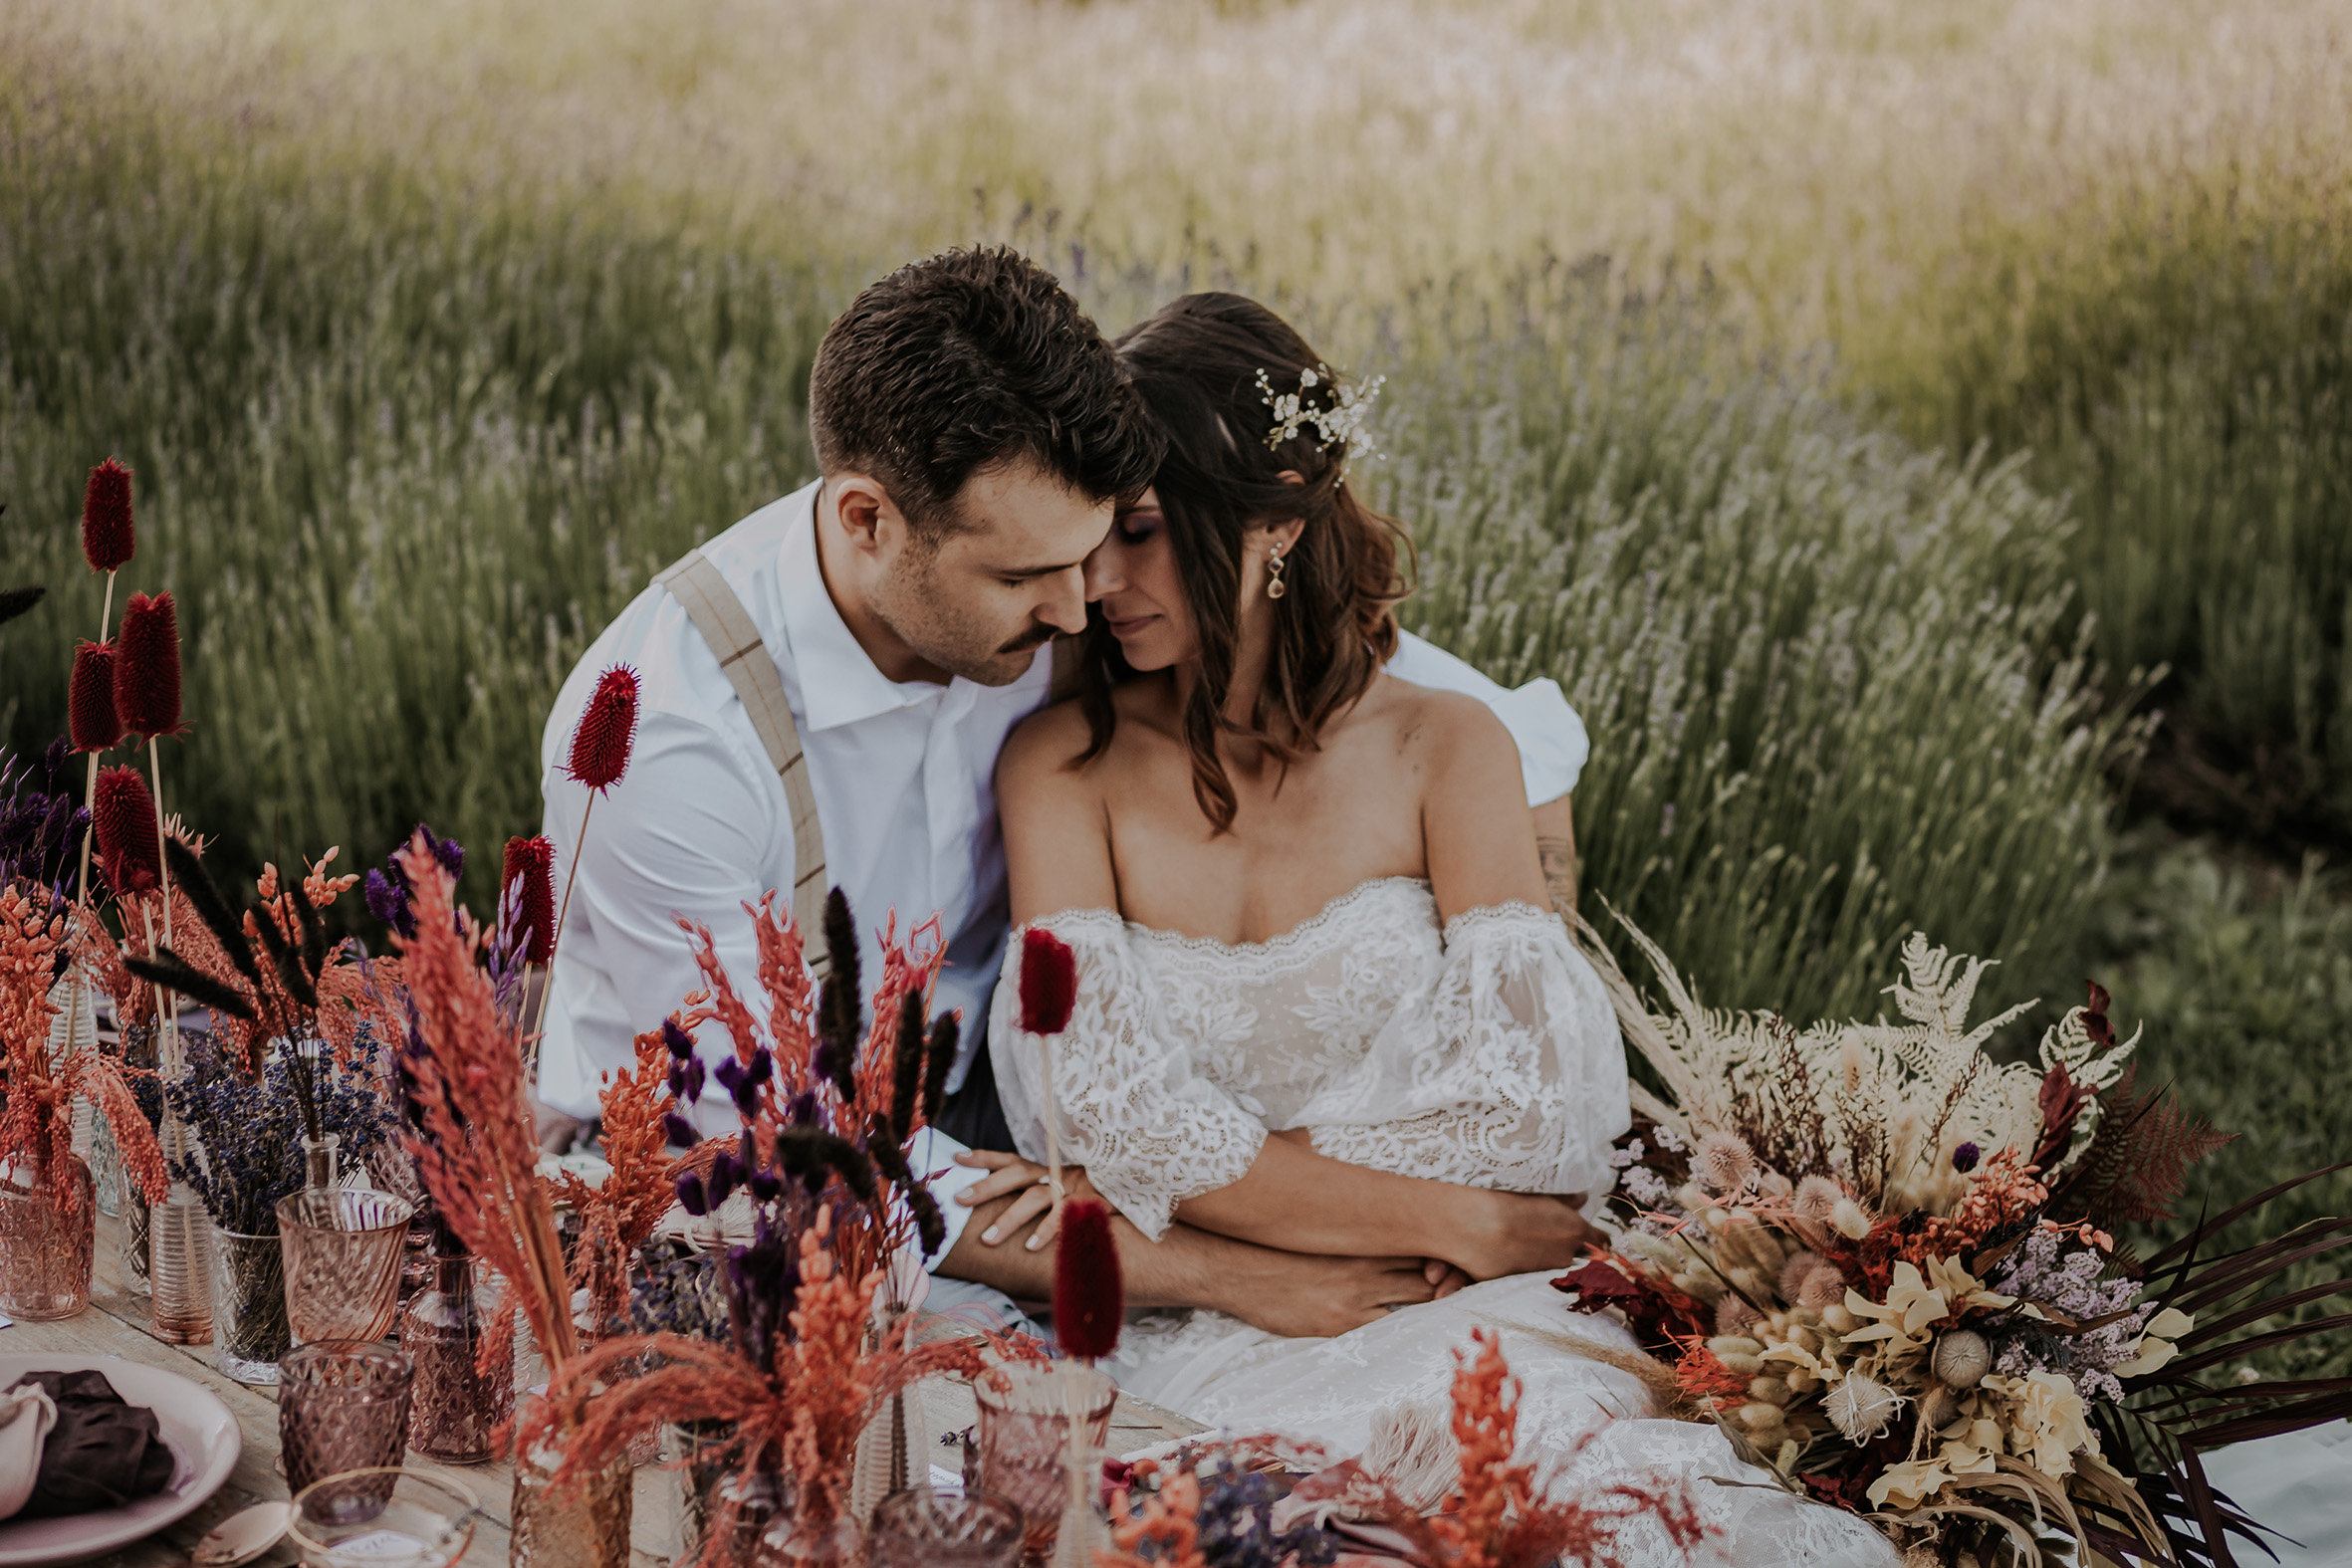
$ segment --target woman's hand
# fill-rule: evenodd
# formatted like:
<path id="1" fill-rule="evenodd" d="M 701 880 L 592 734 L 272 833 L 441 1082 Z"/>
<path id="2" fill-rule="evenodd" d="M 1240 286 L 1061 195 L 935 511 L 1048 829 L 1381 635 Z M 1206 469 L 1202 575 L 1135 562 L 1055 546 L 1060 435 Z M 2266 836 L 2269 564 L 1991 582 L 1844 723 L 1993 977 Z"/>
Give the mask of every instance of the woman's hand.
<path id="1" fill-rule="evenodd" d="M 998 1245 L 1042 1215 L 1046 1217 L 1025 1244 L 1032 1252 L 1052 1244 L 1058 1232 L 1058 1217 L 1050 1213 L 1054 1205 L 1049 1168 L 1008 1152 L 974 1150 L 954 1155 L 955 1162 L 968 1168 L 987 1170 L 993 1174 L 958 1195 L 955 1201 L 963 1207 L 977 1207 L 1014 1193 L 1020 1195 L 978 1237 L 985 1245 Z M 1090 1186 L 1083 1167 L 1063 1166 L 1062 1177 L 1065 1201 L 1082 1198 L 1101 1203 L 1100 1195 Z"/>
<path id="2" fill-rule="evenodd" d="M 1583 1218 L 1573 1197 L 1517 1194 L 1465 1188 L 1454 1190 L 1461 1195 L 1463 1211 L 1458 1242 L 1447 1256 L 1474 1279 L 1483 1280 L 1515 1274 L 1564 1268 L 1576 1262 L 1588 1245 L 1606 1242 L 1605 1234 Z"/>

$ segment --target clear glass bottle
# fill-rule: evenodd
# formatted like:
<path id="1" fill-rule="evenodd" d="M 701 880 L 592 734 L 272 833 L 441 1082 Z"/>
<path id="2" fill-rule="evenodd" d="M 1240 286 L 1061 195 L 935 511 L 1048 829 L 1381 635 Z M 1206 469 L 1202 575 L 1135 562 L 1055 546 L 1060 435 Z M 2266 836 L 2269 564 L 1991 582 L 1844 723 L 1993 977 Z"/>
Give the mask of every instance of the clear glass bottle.
<path id="1" fill-rule="evenodd" d="M 453 1463 L 478 1463 L 497 1456 L 493 1438 L 513 1414 L 515 1400 L 514 1361 L 511 1336 L 497 1334 L 495 1293 L 478 1286 L 475 1258 L 460 1254 L 435 1256 L 431 1284 L 411 1300 L 401 1322 L 400 1344 L 415 1364 L 409 1445 L 425 1456 Z M 496 1336 L 504 1352 L 491 1351 L 484 1369 L 484 1340 Z"/>

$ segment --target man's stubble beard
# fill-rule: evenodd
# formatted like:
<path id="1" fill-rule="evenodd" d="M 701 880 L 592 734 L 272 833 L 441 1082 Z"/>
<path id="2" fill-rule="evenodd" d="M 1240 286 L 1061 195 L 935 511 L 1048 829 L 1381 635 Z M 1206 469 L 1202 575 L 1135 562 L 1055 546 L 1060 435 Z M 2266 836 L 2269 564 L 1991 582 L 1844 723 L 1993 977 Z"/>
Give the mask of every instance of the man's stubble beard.
<path id="1" fill-rule="evenodd" d="M 930 664 L 978 684 L 994 687 L 1009 685 L 1026 673 L 1033 663 L 1035 650 L 1056 635 L 1053 627 L 1035 621 L 1008 639 L 1000 627 L 987 626 L 939 582 L 936 551 L 915 547 L 901 556 L 898 568 L 884 576 L 868 599 L 872 613 L 915 653 Z"/>

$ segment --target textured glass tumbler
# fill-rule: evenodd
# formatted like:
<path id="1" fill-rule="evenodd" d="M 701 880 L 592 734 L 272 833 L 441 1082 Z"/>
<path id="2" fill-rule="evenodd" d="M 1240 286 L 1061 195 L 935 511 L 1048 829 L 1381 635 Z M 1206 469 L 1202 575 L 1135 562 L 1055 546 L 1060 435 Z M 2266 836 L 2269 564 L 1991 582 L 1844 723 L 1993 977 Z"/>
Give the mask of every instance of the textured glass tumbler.
<path id="1" fill-rule="evenodd" d="M 1024 1542 L 1024 1514 L 1009 1500 L 980 1490 L 946 1491 L 920 1486 L 893 1492 L 876 1507 L 867 1537 L 867 1568 L 1011 1568 L 1019 1561 Z"/>
<path id="2" fill-rule="evenodd" d="M 95 1258 L 96 1192 L 89 1167 L 80 1157 L 67 1154 L 62 1170 L 20 1161 L 0 1170 L 0 1313 L 29 1322 L 73 1317 L 88 1306 Z"/>
<path id="3" fill-rule="evenodd" d="M 1025 1557 L 1041 1561 L 1052 1551 L 1069 1495 L 1067 1461 L 1070 1446 L 1070 1415 L 1074 1407 L 1083 1453 L 1093 1456 L 1105 1443 L 1118 1389 L 1109 1377 L 1095 1368 L 1062 1363 L 999 1365 L 980 1374 L 972 1383 L 978 1407 L 978 1486 L 1017 1505 L 1026 1521 Z"/>
<path id="4" fill-rule="evenodd" d="M 280 1236 L 219 1231 L 215 1233 L 213 1315 L 218 1366 L 223 1373 L 245 1384 L 266 1385 L 279 1381 L 277 1362 L 290 1346 Z"/>
<path id="5" fill-rule="evenodd" d="M 390 1333 L 399 1305 L 400 1270 L 412 1207 L 399 1199 L 377 1192 L 310 1189 L 282 1199 L 276 1207 L 282 1241 L 286 1313 L 295 1343 L 330 1340 L 378 1340 Z"/>
<path id="6" fill-rule="evenodd" d="M 282 1455 L 289 1488 L 299 1492 L 322 1478 L 345 1471 L 399 1466 L 404 1458 L 414 1373 L 412 1360 L 401 1351 L 359 1341 L 318 1341 L 292 1349 L 281 1359 L 278 1401 Z M 390 1493 L 390 1481 L 379 1478 L 353 1483 L 346 1507 L 379 1509 Z M 333 1510 L 334 1499 L 323 1490 L 320 1505 L 322 1516 Z"/>

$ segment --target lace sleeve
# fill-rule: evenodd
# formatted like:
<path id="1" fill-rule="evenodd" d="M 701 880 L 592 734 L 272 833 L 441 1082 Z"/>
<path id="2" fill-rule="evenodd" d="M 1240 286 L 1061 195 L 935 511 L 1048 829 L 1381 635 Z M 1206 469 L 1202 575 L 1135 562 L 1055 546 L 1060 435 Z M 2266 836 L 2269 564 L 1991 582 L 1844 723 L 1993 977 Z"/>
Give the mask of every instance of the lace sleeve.
<path id="1" fill-rule="evenodd" d="M 1136 1228 L 1155 1240 L 1164 1233 L 1180 1202 L 1239 1181 L 1253 1165 L 1267 1128 L 1214 1083 L 1196 1074 L 1187 1052 L 1155 1027 L 1155 986 L 1129 949 L 1124 923 L 1110 911 L 1089 910 L 1062 913 L 1038 923 L 1071 946 L 1077 962 L 1077 1001 L 1066 1030 L 1049 1041 L 1018 1028 L 1019 932 L 1010 943 L 990 1019 L 989 1039 L 997 1085 L 1020 1153 L 1033 1161 L 1046 1158 L 1044 1074 L 1050 1048 L 1064 1161 L 1085 1167 L 1089 1180 Z"/>
<path id="2" fill-rule="evenodd" d="M 1317 1151 L 1349 1163 L 1474 1186 L 1533 1193 L 1601 1193 L 1610 1184 L 1610 1143 L 1631 1124 L 1624 1054 L 1607 995 L 1555 915 L 1521 903 L 1465 912 L 1444 929 L 1444 959 L 1434 980 L 1406 996 L 1360 1059 L 1317 1091 L 1290 1122 L 1309 1129 Z"/>

